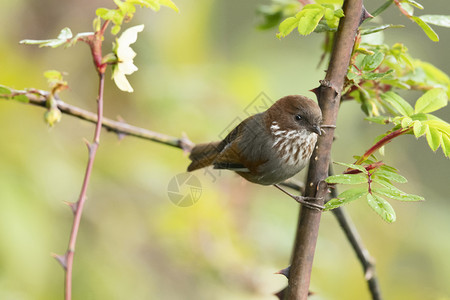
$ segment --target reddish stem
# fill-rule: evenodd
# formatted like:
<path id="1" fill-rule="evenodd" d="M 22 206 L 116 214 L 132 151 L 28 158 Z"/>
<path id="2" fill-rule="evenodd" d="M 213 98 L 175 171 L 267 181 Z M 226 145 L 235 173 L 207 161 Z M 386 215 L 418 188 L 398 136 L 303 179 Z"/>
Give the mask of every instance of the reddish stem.
<path id="1" fill-rule="evenodd" d="M 98 120 L 96 125 L 93 143 L 88 145 L 89 155 L 88 161 L 82 186 L 78 201 L 72 206 L 74 213 L 74 217 L 73 224 L 70 236 L 68 249 L 66 253 L 65 262 L 66 266 L 65 287 L 65 300 L 70 300 L 72 293 L 72 279 L 73 261 L 77 237 L 84 205 L 86 200 L 86 193 L 92 170 L 97 150 L 99 145 L 103 114 L 103 102 L 104 80 L 104 74 L 99 73 L 100 80 L 99 81 L 99 93 L 97 101 L 97 110 Z"/>
<path id="2" fill-rule="evenodd" d="M 86 40 L 90 47 L 92 56 L 99 76 L 99 86 L 97 102 L 97 120 L 93 140 L 94 141 L 86 146 L 88 146 L 89 156 L 84 178 L 79 197 L 76 203 L 70 204 L 74 214 L 74 218 L 70 235 L 68 248 L 64 258 L 63 265 L 65 269 L 65 300 L 71 300 L 72 296 L 72 285 L 73 263 L 76 243 L 83 210 L 86 199 L 86 194 L 92 171 L 97 150 L 99 146 L 103 117 L 104 76 L 106 64 L 102 63 L 102 42 L 104 32 L 110 21 L 106 21 L 100 30 Z"/>
<path id="3" fill-rule="evenodd" d="M 368 157 L 383 146 L 390 142 L 395 138 L 401 135 L 406 133 L 412 129 L 410 128 L 401 128 L 399 129 L 394 131 L 384 137 L 369 149 L 354 163 L 358 165 L 365 161 Z"/>

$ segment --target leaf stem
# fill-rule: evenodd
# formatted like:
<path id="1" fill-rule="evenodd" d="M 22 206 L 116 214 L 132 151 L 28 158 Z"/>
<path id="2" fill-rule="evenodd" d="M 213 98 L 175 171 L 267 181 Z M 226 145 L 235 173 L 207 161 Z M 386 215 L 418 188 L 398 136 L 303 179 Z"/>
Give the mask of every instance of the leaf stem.
<path id="1" fill-rule="evenodd" d="M 400 128 L 390 133 L 384 137 L 376 143 L 361 156 L 361 157 L 354 163 L 358 165 L 365 161 L 372 154 L 383 146 L 390 142 L 395 138 L 410 131 L 412 129 L 410 128 Z"/>

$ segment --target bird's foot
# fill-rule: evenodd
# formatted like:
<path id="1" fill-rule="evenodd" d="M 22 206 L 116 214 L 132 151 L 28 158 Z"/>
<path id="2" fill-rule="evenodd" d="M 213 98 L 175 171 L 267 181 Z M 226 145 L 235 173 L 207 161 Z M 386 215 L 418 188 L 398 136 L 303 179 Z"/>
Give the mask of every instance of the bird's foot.
<path id="1" fill-rule="evenodd" d="M 307 202 L 310 201 L 320 199 L 320 200 L 324 198 L 307 197 L 301 196 L 294 196 L 293 198 L 298 202 L 303 205 L 311 209 L 317 210 L 319 211 L 323 211 L 325 207 L 321 205 L 315 203 Z"/>

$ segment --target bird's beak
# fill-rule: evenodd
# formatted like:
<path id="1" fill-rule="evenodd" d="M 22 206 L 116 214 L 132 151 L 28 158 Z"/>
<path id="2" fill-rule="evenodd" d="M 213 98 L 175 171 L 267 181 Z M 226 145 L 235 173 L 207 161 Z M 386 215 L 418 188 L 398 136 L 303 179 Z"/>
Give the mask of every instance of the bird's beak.
<path id="1" fill-rule="evenodd" d="M 317 133 L 320 137 L 321 133 L 321 127 L 318 125 L 313 125 L 312 128 L 313 128 L 313 132 Z"/>

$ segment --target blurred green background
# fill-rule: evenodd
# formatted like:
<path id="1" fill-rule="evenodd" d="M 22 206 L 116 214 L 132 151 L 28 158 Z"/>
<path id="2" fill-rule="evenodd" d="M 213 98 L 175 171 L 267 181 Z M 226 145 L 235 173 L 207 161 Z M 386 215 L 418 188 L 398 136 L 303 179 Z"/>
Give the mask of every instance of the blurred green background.
<path id="1" fill-rule="evenodd" d="M 195 205 L 185 208 L 175 206 L 168 198 L 167 185 L 174 176 L 185 171 L 189 160 L 180 150 L 130 137 L 119 141 L 116 135 L 103 131 L 77 244 L 74 274 L 74 299 L 276 299 L 270 295 L 286 285 L 286 278 L 272 273 L 288 265 L 297 221 L 298 205 L 273 188 L 254 185 L 229 172 L 215 173 L 214 177 L 201 171 L 195 173 L 202 185 L 202 196 Z M 133 47 L 138 54 L 134 62 L 140 70 L 129 78 L 136 93 L 130 94 L 119 91 L 110 80 L 106 83 L 105 116 L 115 118 L 119 115 L 129 123 L 175 136 L 185 133 L 195 142 L 213 141 L 237 117 L 245 117 L 244 110 L 262 91 L 273 100 L 289 94 L 314 95 L 307 90 L 317 87 L 326 67 L 317 68 L 323 36 L 298 37 L 295 33 L 280 41 L 275 36 L 276 30 L 258 31 L 256 7 L 269 1 L 174 0 L 180 9 L 179 15 L 166 7 L 160 11 L 140 10 L 129 26 L 146 24 Z M 77 200 L 87 158 L 83 138 L 92 139 L 93 125 L 66 115 L 55 128 L 48 129 L 43 120 L 44 109 L 0 100 L 0 299 L 62 299 L 63 271 L 49 254 L 66 250 L 73 215 L 63 202 Z M 376 263 L 384 299 L 450 299 L 450 272 L 449 163 L 440 150 L 433 154 L 423 139 L 417 141 L 411 136 L 405 136 L 387 146 L 385 161 L 397 167 L 410 181 L 401 189 L 426 197 L 426 203 L 392 203 L 398 215 L 395 224 L 386 224 L 361 200 L 347 207 Z M 42 49 L 17 44 L 22 38 L 43 39 L 55 37 L 63 27 L 70 27 L 74 33 L 90 31 L 95 9 L 99 7 L 114 8 L 112 1 L 0 0 L 2 14 L 0 30 L 0 84 L 20 89 L 31 87 L 46 89 L 45 70 L 54 69 L 67 72 L 70 89 L 60 94 L 64 101 L 94 111 L 98 81 L 86 45 L 80 44 L 72 48 Z M 360 265 L 331 213 L 324 213 L 322 220 L 313 271 L 311 289 L 317 294 L 311 299 L 370 299 Z M 421 30 L 392 7 L 383 18 L 385 23 L 406 24 L 407 28 L 386 31 L 387 43 L 404 42 L 414 57 L 431 62 L 449 74 L 450 31 L 435 27 L 442 41 L 432 43 Z M 386 128 L 365 122 L 357 103 L 345 102 L 340 113 L 333 156 L 336 161 L 352 162 L 352 155 L 363 153 Z M 448 0 L 422 1 L 426 8 L 423 14 L 449 14 Z M 379 0 L 366 3 L 369 12 L 384 2 Z M 437 114 L 450 121 L 449 107 Z M 418 93 L 406 93 L 404 97 L 413 102 Z M 106 50 L 112 41 L 109 37 L 104 44 Z M 303 180 L 304 172 L 296 176 Z"/>

